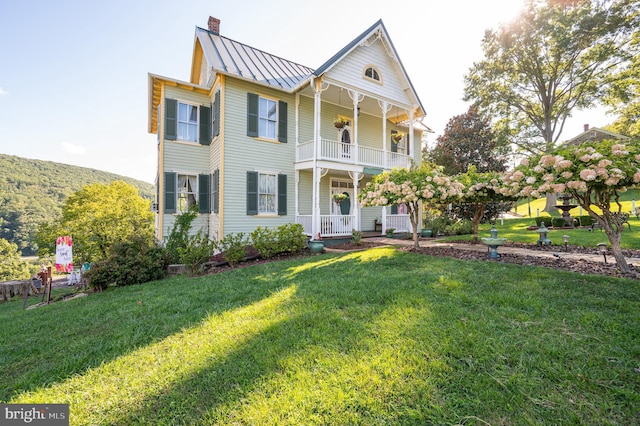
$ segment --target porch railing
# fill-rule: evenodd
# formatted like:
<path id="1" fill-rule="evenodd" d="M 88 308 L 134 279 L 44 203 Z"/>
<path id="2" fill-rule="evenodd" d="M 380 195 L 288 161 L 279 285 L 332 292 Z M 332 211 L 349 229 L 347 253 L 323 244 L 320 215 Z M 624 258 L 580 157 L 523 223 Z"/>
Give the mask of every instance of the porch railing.
<path id="1" fill-rule="evenodd" d="M 387 229 L 394 228 L 396 232 L 411 232 L 412 230 L 411 222 L 408 214 L 398 214 L 396 215 L 386 215 L 386 222 L 383 228 L 383 233 Z"/>
<path id="2" fill-rule="evenodd" d="M 326 139 L 321 139 L 320 152 L 318 159 L 332 161 L 349 164 L 355 164 L 374 167 L 390 169 L 396 167 L 410 167 L 410 158 L 408 155 L 391 152 L 386 152 L 380 149 L 363 146 L 358 146 L 358 160 L 356 163 L 355 149 L 354 145 Z M 308 161 L 313 159 L 315 150 L 313 141 L 307 141 L 296 146 L 296 162 Z"/>
<path id="3" fill-rule="evenodd" d="M 320 215 L 320 232 L 322 237 L 351 236 L 355 221 L 355 216 L 351 215 Z M 315 238 L 318 236 L 312 235 L 312 215 L 298 215 L 296 219 L 298 223 L 302 224 L 304 229 L 304 233 Z"/>
<path id="4" fill-rule="evenodd" d="M 321 215 L 320 233 L 322 237 L 351 236 L 355 221 L 355 216 L 351 215 Z M 396 215 L 387 215 L 385 225 L 382 231 L 390 228 L 394 228 L 396 232 L 411 232 L 412 228 L 408 214 L 400 214 Z M 299 215 L 295 217 L 297 223 L 302 224 L 305 234 L 306 234 L 316 239 L 317 235 L 312 235 L 313 224 L 312 215 Z"/>

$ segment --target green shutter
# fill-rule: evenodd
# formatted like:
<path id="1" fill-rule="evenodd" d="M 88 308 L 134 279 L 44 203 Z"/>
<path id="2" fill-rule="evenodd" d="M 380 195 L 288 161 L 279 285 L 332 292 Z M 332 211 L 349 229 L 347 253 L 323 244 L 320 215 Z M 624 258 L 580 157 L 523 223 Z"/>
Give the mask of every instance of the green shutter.
<path id="1" fill-rule="evenodd" d="M 220 102 L 220 90 L 216 91 L 214 96 L 213 111 L 213 137 L 219 136 L 220 132 L 220 111 L 221 107 Z"/>
<path id="2" fill-rule="evenodd" d="M 199 126 L 199 143 L 202 145 L 210 145 L 211 141 L 211 108 L 206 106 L 199 106 L 200 113 Z"/>
<path id="3" fill-rule="evenodd" d="M 176 185 L 177 177 L 175 173 L 169 172 L 164 172 L 164 213 L 176 213 Z"/>
<path id="4" fill-rule="evenodd" d="M 177 100 L 173 99 L 165 99 L 165 139 L 170 140 L 177 140 Z"/>
<path id="5" fill-rule="evenodd" d="M 208 174 L 199 174 L 198 190 L 199 194 L 198 201 L 199 213 L 211 213 L 210 202 L 210 180 Z"/>
<path id="6" fill-rule="evenodd" d="M 279 101 L 279 105 L 278 110 L 279 110 L 278 125 L 278 139 L 280 142 L 287 143 L 287 103 L 283 101 Z"/>
<path id="7" fill-rule="evenodd" d="M 393 215 L 397 215 L 398 213 L 398 206 L 396 205 L 392 205 L 391 208 L 391 214 Z"/>
<path id="8" fill-rule="evenodd" d="M 287 176 L 283 174 L 278 174 L 278 215 L 282 216 L 287 215 Z"/>
<path id="9" fill-rule="evenodd" d="M 254 137 L 258 137 L 258 124 L 259 102 L 259 98 L 257 94 L 249 93 L 247 95 L 247 136 Z"/>
<path id="10" fill-rule="evenodd" d="M 247 174 L 247 215 L 258 215 L 258 172 L 252 172 L 248 171 Z"/>
<path id="11" fill-rule="evenodd" d="M 219 213 L 219 168 L 211 176 L 211 193 L 212 209 L 213 213 Z"/>
<path id="12" fill-rule="evenodd" d="M 393 134 L 394 136 L 397 132 L 396 130 L 392 130 L 391 133 L 391 152 L 397 153 L 398 149 L 397 144 L 393 139 Z"/>

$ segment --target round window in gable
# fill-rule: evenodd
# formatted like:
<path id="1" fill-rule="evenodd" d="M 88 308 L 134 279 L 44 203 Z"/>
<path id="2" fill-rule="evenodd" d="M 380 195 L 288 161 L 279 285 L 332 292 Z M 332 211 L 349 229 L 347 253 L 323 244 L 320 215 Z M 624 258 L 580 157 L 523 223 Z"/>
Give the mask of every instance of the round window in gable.
<path id="1" fill-rule="evenodd" d="M 379 83 L 381 82 L 380 74 L 378 70 L 373 66 L 370 66 L 365 69 L 364 76 L 369 79 L 373 80 Z"/>

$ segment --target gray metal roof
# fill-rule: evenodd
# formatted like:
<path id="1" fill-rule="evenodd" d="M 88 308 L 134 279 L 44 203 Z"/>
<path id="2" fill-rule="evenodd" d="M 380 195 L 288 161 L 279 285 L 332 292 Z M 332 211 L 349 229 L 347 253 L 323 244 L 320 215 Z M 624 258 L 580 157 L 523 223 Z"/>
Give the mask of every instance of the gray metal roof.
<path id="1" fill-rule="evenodd" d="M 252 81 L 273 86 L 285 90 L 292 90 L 313 73 L 313 69 L 265 52 L 242 43 L 230 39 L 196 26 L 196 36 L 199 40 L 208 63 L 217 72 L 229 74 Z"/>

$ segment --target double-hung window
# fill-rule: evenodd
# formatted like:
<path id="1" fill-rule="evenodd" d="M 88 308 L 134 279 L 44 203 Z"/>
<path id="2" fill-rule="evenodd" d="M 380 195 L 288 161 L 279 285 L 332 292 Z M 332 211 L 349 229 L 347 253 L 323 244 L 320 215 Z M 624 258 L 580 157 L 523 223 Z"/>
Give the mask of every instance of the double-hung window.
<path id="1" fill-rule="evenodd" d="M 270 139 L 276 139 L 277 135 L 277 102 L 270 99 L 259 97 L 259 137 Z"/>
<path id="2" fill-rule="evenodd" d="M 277 214 L 277 174 L 269 174 L 259 173 L 258 188 L 258 214 Z"/>
<path id="3" fill-rule="evenodd" d="M 178 102 L 178 139 L 180 140 L 198 142 L 198 107 L 196 106 L 180 102 Z"/>
<path id="4" fill-rule="evenodd" d="M 177 174 L 177 202 L 178 212 L 186 212 L 197 203 L 197 175 L 187 175 Z"/>
<path id="5" fill-rule="evenodd" d="M 288 110 L 287 103 L 281 100 L 275 100 L 263 97 L 253 93 L 247 93 L 247 136 L 280 141 L 278 142 L 287 143 L 287 120 Z"/>

